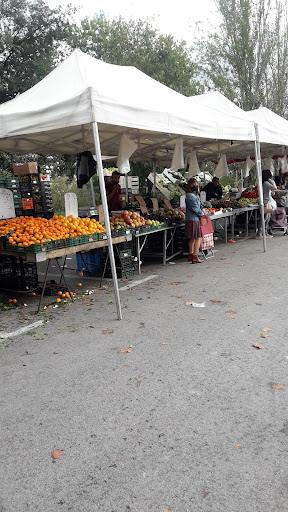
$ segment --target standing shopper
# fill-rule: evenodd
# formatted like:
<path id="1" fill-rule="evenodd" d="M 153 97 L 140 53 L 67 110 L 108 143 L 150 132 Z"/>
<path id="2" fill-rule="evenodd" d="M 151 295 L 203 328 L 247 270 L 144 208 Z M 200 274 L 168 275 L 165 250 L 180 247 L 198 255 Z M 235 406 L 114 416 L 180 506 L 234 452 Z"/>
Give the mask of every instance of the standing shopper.
<path id="1" fill-rule="evenodd" d="M 187 184 L 186 189 L 186 206 L 185 229 L 185 234 L 189 241 L 189 250 L 188 261 L 191 261 L 193 263 L 201 263 L 204 261 L 198 258 L 198 253 L 202 237 L 201 226 L 203 224 L 205 224 L 205 220 L 201 206 L 200 207 L 199 186 L 197 180 L 194 178 L 190 178 Z"/>
<path id="2" fill-rule="evenodd" d="M 271 207 L 274 211 L 278 206 L 273 198 L 271 192 L 277 190 L 277 187 L 275 183 L 272 179 L 272 174 L 270 170 L 265 169 L 262 172 L 263 199 L 264 207 L 270 204 Z M 265 227 L 266 237 L 271 238 L 274 236 L 268 233 L 270 218 L 271 220 L 271 213 L 266 213 L 264 217 L 265 221 Z M 257 238 L 262 238 L 262 231 L 261 218 L 260 216 L 258 227 L 258 234 Z"/>

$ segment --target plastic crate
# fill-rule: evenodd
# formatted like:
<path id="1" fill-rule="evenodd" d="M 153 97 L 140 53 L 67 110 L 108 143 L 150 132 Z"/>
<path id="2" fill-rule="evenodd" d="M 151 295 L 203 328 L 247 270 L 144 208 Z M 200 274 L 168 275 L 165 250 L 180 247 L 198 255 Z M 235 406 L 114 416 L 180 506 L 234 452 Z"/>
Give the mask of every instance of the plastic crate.
<path id="1" fill-rule="evenodd" d="M 82 235 L 82 243 L 87 243 L 100 240 L 99 239 L 99 234 L 101 233 L 91 233 L 93 234 L 86 235 Z"/>
<path id="2" fill-rule="evenodd" d="M 67 239 L 51 240 L 51 244 L 52 250 L 60 249 L 63 248 L 68 247 L 70 246 L 69 242 L 69 238 L 65 238 Z"/>
<path id="3" fill-rule="evenodd" d="M 71 237 L 67 240 L 69 240 L 69 246 L 74 246 L 79 245 L 83 243 L 82 239 L 82 235 L 77 235 L 73 237 Z"/>
<path id="4" fill-rule="evenodd" d="M 100 252 L 98 251 L 88 251 L 90 252 L 86 252 L 76 253 L 76 257 L 77 271 L 86 270 L 89 272 L 100 272 L 101 268 L 100 259 Z"/>
<path id="5" fill-rule="evenodd" d="M 36 263 L 27 262 L 20 256 L 15 255 L 11 256 L 5 255 L 0 255 L 0 284 L 1 288 L 4 288 L 17 291 L 27 291 L 36 289 L 38 286 L 38 282 L 37 267 Z"/>
<path id="6" fill-rule="evenodd" d="M 33 244 L 28 247 L 24 247 L 16 245 L 13 245 L 8 242 L 7 241 L 6 248 L 7 250 L 15 252 L 29 252 L 34 253 L 43 252 L 47 252 L 52 250 L 52 245 L 51 241 L 47 242 L 43 242 L 38 244 Z"/>
<path id="7" fill-rule="evenodd" d="M 120 259 L 124 259 L 128 257 L 131 257 L 132 255 L 132 251 L 131 249 L 128 249 L 124 250 L 119 250 L 119 255 Z"/>

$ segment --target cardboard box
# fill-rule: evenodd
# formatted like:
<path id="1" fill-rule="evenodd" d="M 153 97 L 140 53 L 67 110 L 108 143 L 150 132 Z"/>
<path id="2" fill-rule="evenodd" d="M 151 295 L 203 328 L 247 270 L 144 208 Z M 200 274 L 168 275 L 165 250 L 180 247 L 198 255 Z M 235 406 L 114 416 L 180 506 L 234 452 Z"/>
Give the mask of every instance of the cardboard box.
<path id="1" fill-rule="evenodd" d="M 19 163 L 13 164 L 13 169 L 14 175 L 20 175 L 33 174 L 38 173 L 38 166 L 37 162 L 29 162 L 27 163 L 21 164 Z"/>

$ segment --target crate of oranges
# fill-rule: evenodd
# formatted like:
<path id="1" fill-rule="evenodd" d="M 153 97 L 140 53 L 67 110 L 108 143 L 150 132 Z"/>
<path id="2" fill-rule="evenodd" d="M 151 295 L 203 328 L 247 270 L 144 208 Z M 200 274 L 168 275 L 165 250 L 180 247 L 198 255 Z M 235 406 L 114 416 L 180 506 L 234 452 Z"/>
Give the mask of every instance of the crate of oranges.
<path id="1" fill-rule="evenodd" d="M 50 251 L 56 248 L 87 243 L 91 237 L 96 240 L 105 232 L 105 228 L 94 219 L 88 218 L 75 218 L 72 216 L 67 217 L 54 215 L 50 220 L 40 217 L 22 216 L 10 219 L 0 221 L 0 237 L 5 237 L 7 241 L 6 247 L 7 249 L 21 252 L 26 251 L 31 252 Z"/>

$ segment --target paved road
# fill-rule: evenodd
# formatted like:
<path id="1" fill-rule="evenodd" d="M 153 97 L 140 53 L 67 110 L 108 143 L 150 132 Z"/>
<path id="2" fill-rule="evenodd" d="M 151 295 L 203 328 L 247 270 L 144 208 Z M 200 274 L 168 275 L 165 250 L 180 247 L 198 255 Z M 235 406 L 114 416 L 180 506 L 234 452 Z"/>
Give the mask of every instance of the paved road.
<path id="1" fill-rule="evenodd" d="M 0 353 L 1 361 L 1 437 L 0 512 L 7 512 L 165 512 L 283 512 L 288 510 L 287 438 L 288 432 L 287 394 L 288 390 L 287 303 L 286 285 L 288 238 L 279 235 L 268 241 L 268 252 L 263 254 L 261 241 L 252 240 L 219 246 L 214 258 L 201 265 L 192 265 L 180 258 L 175 265 L 146 264 L 143 278 L 156 273 L 157 277 L 121 293 L 124 320 L 116 320 L 112 290 L 105 290 L 79 300 L 71 306 L 47 311 L 46 324 L 20 336 L 5 341 Z M 58 448 L 65 454 L 53 460 L 51 453 Z M 184 303 L 193 301 L 206 307 L 198 308 Z M 263 350 L 253 347 L 254 342 L 263 345 Z M 89 282 L 82 278 L 84 291 Z M 125 354 L 119 351 L 132 350 Z"/>

